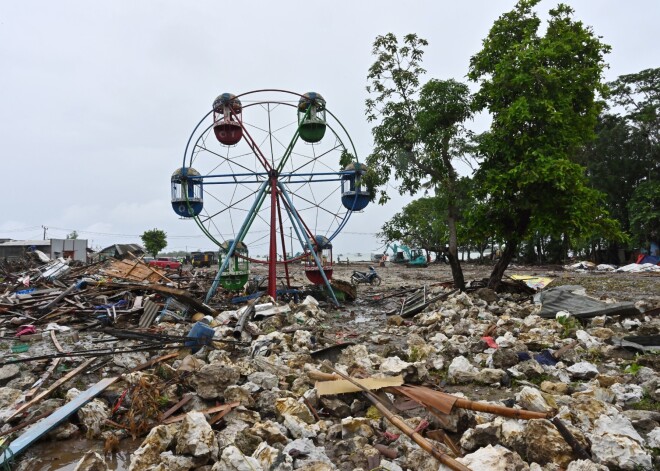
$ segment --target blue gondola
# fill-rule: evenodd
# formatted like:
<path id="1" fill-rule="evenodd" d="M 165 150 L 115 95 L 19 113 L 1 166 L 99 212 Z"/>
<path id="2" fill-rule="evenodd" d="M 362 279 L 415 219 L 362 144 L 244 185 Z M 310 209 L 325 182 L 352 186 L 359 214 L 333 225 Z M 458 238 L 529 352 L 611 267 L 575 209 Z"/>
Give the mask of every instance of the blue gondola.
<path id="1" fill-rule="evenodd" d="M 341 185 L 342 195 L 341 197 L 343 206 L 352 211 L 359 211 L 364 209 L 370 201 L 371 197 L 370 193 L 362 184 L 362 176 L 367 172 L 367 167 L 363 164 L 357 162 L 353 162 L 344 168 L 344 172 L 351 172 L 343 174 Z"/>
<path id="2" fill-rule="evenodd" d="M 203 184 L 201 178 L 189 178 L 192 177 L 201 177 L 200 173 L 193 168 L 189 167 L 176 169 L 171 178 L 172 207 L 176 214 L 185 218 L 190 218 L 199 215 L 203 208 Z"/>

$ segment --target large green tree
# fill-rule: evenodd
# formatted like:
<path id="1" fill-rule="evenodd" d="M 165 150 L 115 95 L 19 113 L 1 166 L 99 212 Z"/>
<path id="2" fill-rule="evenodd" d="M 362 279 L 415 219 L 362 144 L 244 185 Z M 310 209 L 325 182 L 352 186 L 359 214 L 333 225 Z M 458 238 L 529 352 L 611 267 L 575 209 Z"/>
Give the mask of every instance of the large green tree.
<path id="1" fill-rule="evenodd" d="M 145 231 L 140 237 L 145 247 L 146 251 L 156 257 L 160 251 L 164 249 L 167 245 L 166 235 L 165 231 L 158 229 L 154 228 L 154 229 Z"/>
<path id="2" fill-rule="evenodd" d="M 631 231 L 635 240 L 639 245 L 646 246 L 652 241 L 657 243 L 660 239 L 660 181 L 653 181 L 649 180 L 640 184 L 637 188 L 629 204 L 631 216 Z"/>
<path id="3" fill-rule="evenodd" d="M 650 159 L 654 155 L 656 171 L 660 168 L 659 150 L 660 140 L 660 68 L 655 68 L 644 70 L 634 74 L 623 75 L 610 84 L 611 92 L 611 99 L 615 105 L 620 107 L 624 110 L 621 114 L 647 141 L 649 147 L 648 154 Z"/>
<path id="4" fill-rule="evenodd" d="M 375 38 L 373 53 L 376 59 L 368 72 L 368 91 L 371 97 L 366 100 L 366 112 L 368 121 L 373 122 L 374 149 L 366 161 L 371 170 L 365 179 L 372 188 L 380 187 L 379 202 L 384 203 L 389 199 L 385 187 L 393 176 L 398 182 L 400 193 L 415 194 L 423 188 L 432 187 L 445 194 L 447 202 L 446 220 L 449 234 L 449 259 L 455 286 L 461 290 L 466 286 L 458 257 L 456 224 L 459 217 L 457 206 L 457 175 L 453 160 L 467 156 L 466 133 L 462 123 L 471 116 L 469 87 L 453 80 L 431 80 L 422 86 L 419 77 L 426 72 L 421 65 L 424 47 L 428 43 L 414 34 L 405 35 L 401 44 L 393 33 Z"/>
<path id="5" fill-rule="evenodd" d="M 611 215 L 619 221 L 623 230 L 631 232 L 636 242 L 641 243 L 638 223 L 633 227 L 630 220 L 636 215 L 630 212 L 630 208 L 640 208 L 637 204 L 632 206 L 628 204 L 634 197 L 640 184 L 647 182 L 658 182 L 660 175 L 660 67 L 622 76 L 610 84 L 609 108 L 601 115 L 596 129 L 597 137 L 579 156 L 580 161 L 586 168 L 592 186 L 606 194 L 607 207 Z M 643 199 L 643 195 L 639 194 L 636 199 Z"/>
<path id="6" fill-rule="evenodd" d="M 532 9 L 540 0 L 520 0 L 512 11 L 504 14 L 495 22 L 483 44 L 483 49 L 471 58 L 468 77 L 481 86 L 475 97 L 475 109 L 488 111 L 493 119 L 490 129 L 480 137 L 479 146 L 483 160 L 477 172 L 476 196 L 482 204 L 483 221 L 494 235 L 507 243 L 490 276 L 489 287 L 496 288 L 520 244 L 530 234 L 535 232 L 566 237 L 578 237 L 595 231 L 607 218 L 600 205 L 601 194 L 587 186 L 583 167 L 571 160 L 578 150 L 593 137 L 597 118 L 602 106 L 599 96 L 605 89 L 602 79 L 604 56 L 611 48 L 601 42 L 590 28 L 573 19 L 573 10 L 562 3 L 550 11 L 546 30 L 542 29 L 540 19 Z"/>

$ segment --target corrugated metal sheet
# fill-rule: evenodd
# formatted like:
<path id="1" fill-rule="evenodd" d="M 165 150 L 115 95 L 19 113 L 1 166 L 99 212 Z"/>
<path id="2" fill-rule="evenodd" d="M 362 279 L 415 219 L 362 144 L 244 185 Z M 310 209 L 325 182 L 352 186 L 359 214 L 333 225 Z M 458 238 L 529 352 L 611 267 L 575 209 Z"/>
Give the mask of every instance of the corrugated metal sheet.
<path id="1" fill-rule="evenodd" d="M 0 243 L 0 246 L 7 246 L 5 247 L 14 246 L 23 246 L 27 247 L 34 246 L 51 246 L 51 240 L 12 240 L 4 243 Z"/>

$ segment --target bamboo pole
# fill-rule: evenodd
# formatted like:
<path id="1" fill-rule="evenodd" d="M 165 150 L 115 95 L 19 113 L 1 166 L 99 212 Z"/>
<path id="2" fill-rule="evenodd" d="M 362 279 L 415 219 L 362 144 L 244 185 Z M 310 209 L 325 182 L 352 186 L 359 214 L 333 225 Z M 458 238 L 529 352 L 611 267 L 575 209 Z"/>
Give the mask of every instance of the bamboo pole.
<path id="1" fill-rule="evenodd" d="M 546 419 L 550 416 L 548 413 L 516 409 L 498 405 L 468 400 L 449 394 L 424 387 L 418 386 L 398 386 L 387 388 L 387 391 L 403 395 L 427 407 L 434 407 L 443 413 L 447 414 L 451 412 L 454 407 L 499 415 L 511 418 L 522 419 Z"/>
<path id="2" fill-rule="evenodd" d="M 549 413 L 538 412 L 512 408 L 462 399 L 458 398 L 455 403 L 454 406 L 459 408 L 499 415 L 506 417 L 518 419 L 546 419 L 549 417 Z"/>

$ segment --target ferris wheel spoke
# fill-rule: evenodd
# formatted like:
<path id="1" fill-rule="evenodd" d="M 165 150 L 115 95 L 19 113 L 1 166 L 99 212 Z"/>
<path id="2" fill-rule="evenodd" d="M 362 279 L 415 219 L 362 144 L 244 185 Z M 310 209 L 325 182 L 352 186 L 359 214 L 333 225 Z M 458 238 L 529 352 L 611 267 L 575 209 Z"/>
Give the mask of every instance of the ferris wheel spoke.
<path id="1" fill-rule="evenodd" d="M 322 197 L 321 199 L 317 200 L 316 195 L 320 191 L 314 191 L 311 183 L 314 181 L 309 181 L 302 184 L 298 187 L 297 186 L 294 192 L 287 184 L 287 189 L 289 193 L 296 194 L 300 194 L 303 188 L 307 187 L 314 201 L 313 203 L 316 207 L 326 202 L 330 197 L 336 196 L 337 190 L 335 189 L 329 189 L 326 196 Z"/>
<path id="2" fill-rule="evenodd" d="M 321 211 L 327 214 L 334 216 L 337 213 L 334 213 L 330 211 L 325 208 L 319 206 L 314 202 L 310 200 L 299 195 L 295 195 L 298 196 L 296 197 L 306 202 L 312 206 L 310 207 L 315 207 Z"/>
<path id="3" fill-rule="evenodd" d="M 247 171 L 247 172 L 254 173 L 254 170 L 248 167 L 233 161 L 233 160 L 228 157 L 224 156 L 205 147 L 198 144 L 196 144 L 195 148 L 198 148 L 218 157 L 222 158 L 228 164 L 232 163 L 237 166 Z M 218 168 L 222 163 L 212 169 L 214 170 Z"/>
<path id="4" fill-rule="evenodd" d="M 256 218 L 257 218 L 265 224 L 265 225 L 270 226 L 270 215 L 269 217 L 268 215 L 268 220 L 266 217 L 262 216 L 262 212 L 269 215 L 269 212 L 270 206 L 268 206 L 264 208 L 264 211 L 261 211 L 257 213 Z"/>
<path id="5" fill-rule="evenodd" d="M 241 122 L 245 135 L 245 141 L 257 160 L 263 168 L 267 171 L 271 169 L 270 165 L 266 156 L 265 156 L 256 142 L 247 130 L 245 125 Z"/>
<path id="6" fill-rule="evenodd" d="M 293 169 L 291 173 L 295 173 L 298 172 L 309 165 L 313 165 L 314 163 L 319 161 L 319 159 L 329 154 L 334 151 L 343 147 L 340 145 L 336 145 L 336 146 L 321 154 L 312 158 L 306 156 L 300 155 L 301 157 L 310 159 L 298 167 Z M 328 169 L 332 171 L 337 171 L 331 167 L 323 162 L 319 163 L 324 166 Z"/>
<path id="7" fill-rule="evenodd" d="M 229 205 L 225 203 L 218 198 L 213 195 L 210 195 L 212 198 L 225 207 L 209 216 L 202 221 L 205 222 L 209 219 L 211 219 L 222 214 L 227 211 L 234 209 L 240 209 L 236 206 L 254 196 L 258 191 L 253 191 L 253 192 L 240 199 L 235 202 L 229 204 Z"/>
<path id="8" fill-rule="evenodd" d="M 268 133 L 268 130 L 265 128 L 263 128 L 252 123 L 246 122 L 242 123 L 247 127 L 249 127 L 253 130 L 259 131 L 266 134 Z"/>
<path id="9" fill-rule="evenodd" d="M 269 103 L 267 107 L 268 121 L 268 135 L 270 147 L 271 160 L 271 164 L 274 169 L 276 166 L 274 160 L 273 137 L 272 125 L 271 118 L 271 106 Z"/>
<path id="10" fill-rule="evenodd" d="M 215 229 L 220 238 L 225 238 L 218 227 L 213 219 L 210 219 L 209 227 L 212 225 Z"/>

